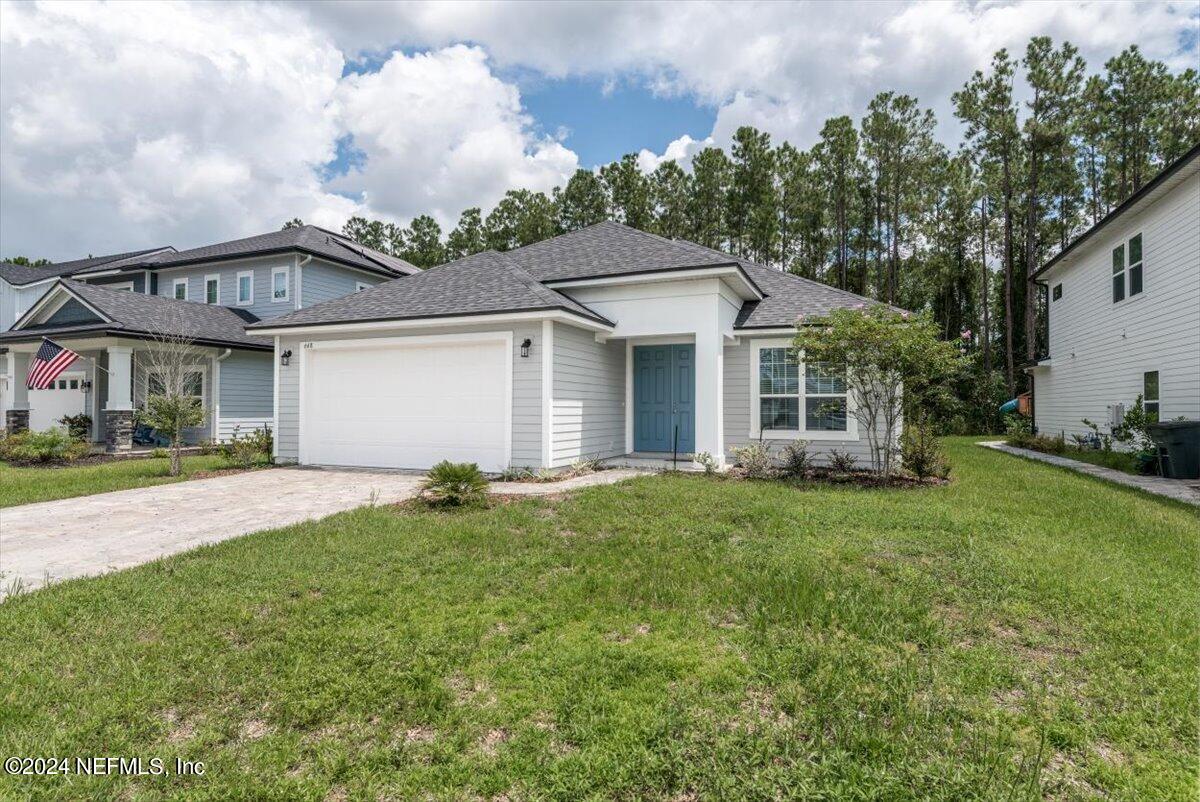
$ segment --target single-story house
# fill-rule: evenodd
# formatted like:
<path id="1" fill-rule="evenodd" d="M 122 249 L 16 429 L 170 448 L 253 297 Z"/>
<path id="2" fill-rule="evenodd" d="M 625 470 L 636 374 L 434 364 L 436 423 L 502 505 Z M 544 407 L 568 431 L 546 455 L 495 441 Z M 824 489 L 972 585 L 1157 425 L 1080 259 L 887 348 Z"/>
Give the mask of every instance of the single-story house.
<path id="1" fill-rule="evenodd" d="M 301 464 L 424 469 L 442 459 L 477 462 L 485 471 L 498 471 L 508 466 L 559 467 L 584 458 L 657 458 L 706 452 L 724 464 L 734 447 L 760 438 L 778 444 L 802 438 L 822 453 L 833 447 L 869 461 L 869 446 L 852 413 L 843 377 L 827 366 L 804 363 L 790 348 L 798 318 L 871 303 L 866 298 L 689 242 L 666 239 L 609 221 L 504 253 L 488 251 L 246 327 L 248 334 L 274 339 L 276 458 Z"/>

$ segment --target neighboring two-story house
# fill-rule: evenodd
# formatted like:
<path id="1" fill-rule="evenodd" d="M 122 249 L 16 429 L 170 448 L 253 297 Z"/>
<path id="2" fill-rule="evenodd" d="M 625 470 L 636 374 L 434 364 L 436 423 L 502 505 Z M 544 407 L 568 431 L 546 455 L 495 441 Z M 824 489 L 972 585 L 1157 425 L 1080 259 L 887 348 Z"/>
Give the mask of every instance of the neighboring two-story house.
<path id="1" fill-rule="evenodd" d="M 1180 417 L 1200 420 L 1200 148 L 1196 146 L 1047 263 L 1035 276 L 1047 289 L 1048 354 L 1026 372 L 1032 377 L 1034 425 L 1039 433 L 1050 435 L 1088 434 L 1085 418 L 1105 428 L 1115 425 L 1141 394 L 1146 410 L 1164 421 Z"/>
<path id="2" fill-rule="evenodd" d="M 186 337 L 203 351 L 196 363 L 192 387 L 208 413 L 206 425 L 188 433 L 189 440 L 225 440 L 235 430 L 270 425 L 274 417 L 274 341 L 247 333 L 244 327 L 418 271 L 409 263 L 365 247 L 340 235 L 309 225 L 183 251 L 166 248 L 35 268 L 6 265 L 0 274 L 15 296 L 11 301 L 15 318 L 0 336 L 0 369 L 5 390 L 0 402 L 9 431 L 50 428 L 64 416 L 87 412 L 93 419 L 92 439 L 116 451 L 131 447 L 132 413 L 153 390 L 156 379 L 145 358 L 149 343 L 172 335 Z M 82 355 L 48 390 L 28 390 L 24 382 L 29 364 L 44 336 Z"/>

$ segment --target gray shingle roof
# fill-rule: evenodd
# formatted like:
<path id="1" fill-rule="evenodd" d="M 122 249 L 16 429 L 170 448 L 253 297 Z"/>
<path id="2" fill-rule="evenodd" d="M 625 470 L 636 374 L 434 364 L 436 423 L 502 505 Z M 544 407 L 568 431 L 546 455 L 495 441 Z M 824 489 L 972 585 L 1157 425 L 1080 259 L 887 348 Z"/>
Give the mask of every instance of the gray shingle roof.
<path id="1" fill-rule="evenodd" d="M 363 246 L 339 234 L 315 226 L 307 225 L 157 256 L 147 261 L 146 267 L 155 268 L 248 257 L 256 255 L 299 251 L 388 276 L 408 275 L 420 271 L 417 267 L 403 260 Z"/>
<path id="2" fill-rule="evenodd" d="M 793 327 L 799 315 L 818 316 L 840 308 L 876 303 L 870 299 L 685 241 L 667 239 L 612 222 L 606 222 L 504 253 L 484 252 L 352 295 L 337 299 L 258 324 L 258 328 L 459 315 L 558 308 L 603 321 L 601 315 L 568 297 L 570 290 L 556 291 L 552 282 L 723 265 L 737 266 L 767 297 L 744 304 L 735 324 L 737 328 Z"/>
<path id="3" fill-rule="evenodd" d="M 362 291 L 255 324 L 251 329 L 347 322 L 468 315 L 520 311 L 565 310 L 611 326 L 610 321 L 564 295 L 541 284 L 514 263 L 507 255 L 493 251 L 486 251 L 407 277 L 393 280 Z"/>
<path id="4" fill-rule="evenodd" d="M 26 340 L 36 336 L 73 333 L 84 331 L 101 331 L 119 335 L 144 336 L 162 332 L 181 333 L 201 343 L 269 349 L 274 345 L 270 338 L 252 336 L 246 332 L 245 325 L 259 321 L 257 317 L 242 310 L 120 290 L 63 279 L 61 285 L 109 320 L 102 323 L 77 323 L 0 333 L 0 342 Z"/>
<path id="5" fill-rule="evenodd" d="M 131 252 L 94 257 L 34 267 L 10 264 L 6 262 L 0 263 L 0 277 L 11 284 L 20 286 L 55 277 L 68 275 L 82 271 L 96 271 L 112 269 L 133 262 L 140 261 L 138 257 L 147 256 L 170 249 L 160 247 Z"/>

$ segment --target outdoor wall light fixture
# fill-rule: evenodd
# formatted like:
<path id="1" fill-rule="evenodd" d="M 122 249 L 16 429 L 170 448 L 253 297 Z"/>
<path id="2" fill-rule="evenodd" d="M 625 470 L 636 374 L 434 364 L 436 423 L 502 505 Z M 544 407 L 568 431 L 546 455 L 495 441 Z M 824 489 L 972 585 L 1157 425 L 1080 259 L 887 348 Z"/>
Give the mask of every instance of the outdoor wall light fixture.
<path id="1" fill-rule="evenodd" d="M 80 386 L 81 390 L 85 393 L 91 392 L 92 384 L 91 380 L 85 379 L 81 381 Z"/>
<path id="2" fill-rule="evenodd" d="M 280 357 L 280 361 L 282 366 L 288 366 L 293 352 L 289 349 L 281 352 Z"/>
<path id="3" fill-rule="evenodd" d="M 521 357 L 528 358 L 530 354 L 530 348 L 532 344 L 532 340 L 529 338 L 525 338 L 521 344 Z"/>

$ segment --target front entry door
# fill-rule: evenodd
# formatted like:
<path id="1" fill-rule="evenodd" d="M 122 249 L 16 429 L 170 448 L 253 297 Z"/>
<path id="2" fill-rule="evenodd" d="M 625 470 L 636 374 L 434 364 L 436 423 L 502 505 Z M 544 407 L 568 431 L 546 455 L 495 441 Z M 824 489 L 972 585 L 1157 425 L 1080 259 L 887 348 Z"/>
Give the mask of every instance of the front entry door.
<path id="1" fill-rule="evenodd" d="M 694 344 L 635 346 L 633 350 L 634 368 L 634 447 L 635 451 L 692 453 L 694 449 L 694 389 L 695 383 Z"/>

